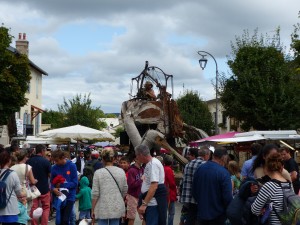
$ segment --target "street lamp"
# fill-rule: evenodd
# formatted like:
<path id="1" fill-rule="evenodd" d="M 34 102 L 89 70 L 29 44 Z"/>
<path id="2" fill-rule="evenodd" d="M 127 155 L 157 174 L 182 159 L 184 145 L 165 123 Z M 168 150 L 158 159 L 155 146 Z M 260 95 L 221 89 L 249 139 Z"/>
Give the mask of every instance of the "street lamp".
<path id="1" fill-rule="evenodd" d="M 213 55 L 212 56 L 209 52 L 203 51 L 198 51 L 197 54 L 203 57 L 200 59 L 199 60 L 199 64 L 203 71 L 206 66 L 208 60 L 205 57 L 207 56 L 204 54 L 207 54 L 212 57 L 216 65 L 216 94 L 215 92 L 216 98 L 216 105 L 215 122 L 215 134 L 217 134 L 219 133 L 218 124 L 218 67 L 217 62 Z"/>

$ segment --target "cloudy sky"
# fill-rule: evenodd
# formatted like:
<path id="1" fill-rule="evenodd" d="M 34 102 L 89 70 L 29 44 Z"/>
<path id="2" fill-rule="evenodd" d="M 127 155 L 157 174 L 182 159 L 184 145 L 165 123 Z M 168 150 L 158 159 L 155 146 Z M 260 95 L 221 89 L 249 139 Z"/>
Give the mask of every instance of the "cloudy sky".
<path id="1" fill-rule="evenodd" d="M 140 74 L 144 67 L 145 61 L 148 60 L 150 65 L 160 67 L 165 73 L 174 75 L 174 98 L 178 97 L 185 90 L 197 90 L 205 101 L 214 98 L 215 92 L 212 84 L 215 78 L 215 62 L 208 56 L 207 68 L 203 72 L 198 65 L 199 56 L 196 51 L 209 51 L 217 60 L 220 73 L 229 73 L 226 56 L 231 55 L 230 42 L 235 40 L 235 36 L 240 36 L 246 28 L 251 32 L 257 27 L 260 33 L 274 34 L 277 27 L 281 27 L 281 40 L 288 48 L 290 43 L 290 35 L 293 30 L 293 25 L 299 22 L 298 13 L 300 6 L 299 0 L 253 0 L 249 1 L 235 0 L 154 0 L 150 1 L 136 0 L 53 0 L 46 1 L 35 0 L 0 0 L 0 22 L 11 29 L 11 34 L 17 38 L 19 33 L 26 33 L 29 44 L 29 56 L 31 60 L 49 74 L 43 81 L 43 109 L 57 109 L 57 105 L 63 103 L 63 98 L 70 99 L 77 94 L 91 93 L 91 97 L 94 106 L 101 106 L 102 110 L 107 113 L 120 111 L 121 103 L 129 99 L 131 78 Z M 15 39 L 11 46 L 15 46 Z"/>

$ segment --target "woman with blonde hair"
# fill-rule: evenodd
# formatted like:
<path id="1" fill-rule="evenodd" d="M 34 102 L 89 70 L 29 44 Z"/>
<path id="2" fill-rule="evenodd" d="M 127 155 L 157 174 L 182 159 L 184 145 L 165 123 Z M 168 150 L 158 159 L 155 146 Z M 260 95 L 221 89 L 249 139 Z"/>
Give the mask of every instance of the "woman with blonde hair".
<path id="1" fill-rule="evenodd" d="M 114 166 L 114 162 L 116 159 L 116 153 L 112 148 L 108 148 L 103 150 L 101 154 L 105 167 L 100 169 L 96 170 L 94 174 L 92 188 L 92 217 L 98 220 L 98 225 L 119 225 L 119 221 L 121 217 L 125 214 L 125 207 L 124 198 L 127 192 L 128 188 L 125 173 L 123 169 Z"/>

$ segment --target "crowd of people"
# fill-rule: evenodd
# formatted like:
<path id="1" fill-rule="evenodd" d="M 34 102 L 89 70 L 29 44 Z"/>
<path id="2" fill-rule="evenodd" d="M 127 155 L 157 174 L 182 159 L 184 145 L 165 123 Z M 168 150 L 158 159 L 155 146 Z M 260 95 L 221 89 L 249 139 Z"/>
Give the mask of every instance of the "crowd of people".
<path id="1" fill-rule="evenodd" d="M 33 152 L 13 146 L 6 148 L 0 147 L 0 162 L 1 168 L 0 177 L 6 171 L 10 171 L 7 181 L 8 187 L 6 191 L 9 197 L 6 208 L 0 209 L 0 222 L 5 225 L 24 224 L 30 223 L 33 225 L 38 224 L 47 225 L 54 208 L 56 214 L 54 222 L 58 225 L 75 224 L 84 218 L 88 221 L 97 220 L 99 225 L 106 224 L 134 224 L 137 213 L 144 224 L 171 224 L 172 225 L 175 212 L 175 203 L 177 199 L 176 185 L 173 171 L 171 167 L 173 160 L 171 156 L 158 159 L 151 156 L 149 148 L 143 145 L 136 147 L 134 162 L 127 156 L 119 157 L 116 151 L 111 148 L 105 148 L 100 152 L 96 150 L 88 151 L 81 149 L 76 157 L 70 158 L 68 152 L 63 150 L 47 151 L 46 146 L 38 144 Z M 34 185 L 38 188 L 40 194 L 37 198 L 29 199 L 24 188 L 25 184 Z M 35 217 L 34 212 L 39 208 L 43 209 L 40 217 Z M 74 203 L 78 199 L 78 214 Z M 15 206 L 19 205 L 19 209 Z"/>
<path id="2" fill-rule="evenodd" d="M 44 145 L 37 145 L 34 152 L 14 146 L 7 148 L 0 147 L 0 182 L 3 175 L 9 171 L 6 181 L 7 185 L 6 194 L 8 198 L 6 206 L 0 209 L 0 222 L 5 225 L 25 224 L 29 223 L 47 225 L 54 208 L 56 214 L 54 222 L 58 225 L 73 225 L 82 220 L 95 221 L 100 225 L 134 224 L 137 214 L 144 225 L 173 225 L 177 195 L 182 205 L 180 225 L 221 225 L 255 224 L 253 218 L 267 218 L 269 224 L 281 225 L 281 221 L 276 212 L 283 211 L 283 194 L 281 184 L 292 184 L 291 188 L 298 194 L 300 186 L 298 165 L 292 156 L 288 148 L 280 148 L 272 143 L 262 146 L 256 143 L 251 146 L 252 158 L 244 162 L 241 169 L 236 161 L 230 158 L 226 149 L 222 148 L 216 148 L 213 153 L 208 147 L 190 148 L 187 155 L 189 162 L 183 169 L 183 176 L 179 187 L 177 187 L 172 166 L 173 158 L 169 155 L 155 157 L 151 156 L 149 147 L 142 145 L 136 147 L 133 161 L 127 156 L 118 157 L 117 152 L 111 148 L 104 149 L 100 152 L 95 150 L 89 151 L 80 150 L 77 156 L 71 159 L 67 151 L 58 150 L 49 152 Z M 40 193 L 35 199 L 29 198 L 25 190 L 27 184 L 36 186 Z M 36 218 L 35 213 L 38 208 L 42 209 L 41 215 Z M 262 216 L 266 211 L 266 205 L 270 209 L 267 216 Z M 78 209 L 75 209 L 75 200 L 78 200 Z M 237 208 L 235 214 L 230 212 Z"/>

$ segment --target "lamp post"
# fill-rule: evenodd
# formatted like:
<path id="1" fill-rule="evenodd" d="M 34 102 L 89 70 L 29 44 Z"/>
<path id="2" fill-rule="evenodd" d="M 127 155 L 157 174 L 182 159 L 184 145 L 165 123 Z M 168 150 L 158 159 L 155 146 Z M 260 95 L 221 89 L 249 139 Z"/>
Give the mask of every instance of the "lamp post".
<path id="1" fill-rule="evenodd" d="M 213 55 L 212 56 L 209 52 L 203 51 L 198 51 L 197 53 L 203 58 L 199 59 L 199 64 L 203 71 L 206 66 L 208 60 L 204 57 L 206 57 L 206 54 L 212 57 L 216 65 L 216 94 L 215 92 L 216 98 L 216 105 L 215 122 L 215 134 L 217 134 L 219 133 L 218 124 L 218 67 L 217 62 Z"/>

